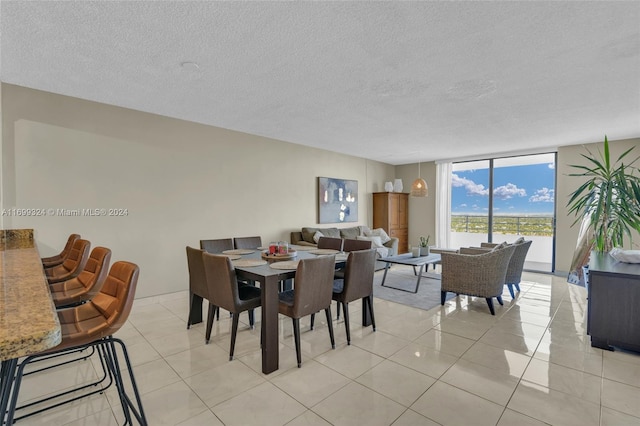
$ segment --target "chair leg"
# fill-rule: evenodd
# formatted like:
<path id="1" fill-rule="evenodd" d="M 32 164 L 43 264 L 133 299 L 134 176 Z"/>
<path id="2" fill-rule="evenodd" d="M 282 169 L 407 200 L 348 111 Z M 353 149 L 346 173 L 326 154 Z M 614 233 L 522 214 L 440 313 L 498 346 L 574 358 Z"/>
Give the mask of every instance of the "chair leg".
<path id="1" fill-rule="evenodd" d="M 504 305 L 502 298 L 502 296 L 496 296 L 496 298 L 498 302 L 500 305 Z"/>
<path id="2" fill-rule="evenodd" d="M 514 285 L 516 288 L 517 292 L 521 292 L 520 291 L 519 283 L 515 283 Z"/>
<path id="3" fill-rule="evenodd" d="M 248 311 L 249 322 L 251 330 L 252 329 L 254 329 L 255 319 L 254 314 L 254 310 L 252 309 Z"/>
<path id="4" fill-rule="evenodd" d="M 294 338 L 296 351 L 298 368 L 301 368 L 301 359 L 300 336 L 300 330 L 299 319 L 297 318 L 292 318 L 293 324 Z"/>
<path id="5" fill-rule="evenodd" d="M 332 348 L 333 349 L 335 349 L 335 345 L 334 332 L 333 328 L 331 311 L 330 306 L 325 310 L 329 331 Z"/>
<path id="6" fill-rule="evenodd" d="M 232 330 L 230 347 L 229 360 L 233 360 L 234 351 L 236 338 L 239 319 L 239 313 L 238 315 L 237 313 L 232 315 Z"/>
<path id="7" fill-rule="evenodd" d="M 369 296 L 365 298 L 365 299 L 367 307 L 368 308 L 371 320 L 372 327 L 374 332 L 376 331 L 375 317 L 374 314 L 373 303 L 372 296 Z"/>
<path id="8" fill-rule="evenodd" d="M 486 298 L 487 303 L 490 311 L 492 315 L 495 315 L 495 313 L 492 298 Z"/>
<path id="9" fill-rule="evenodd" d="M 510 294 L 513 300 L 515 297 L 514 291 L 513 288 L 513 284 L 507 284 L 508 289 Z"/>
<path id="10" fill-rule="evenodd" d="M 313 313 L 312 315 L 311 313 L 310 324 L 310 330 L 313 330 L 314 329 L 315 313 Z"/>
<path id="11" fill-rule="evenodd" d="M 209 302 L 207 321 L 205 340 L 206 344 L 208 344 L 210 340 L 210 337 L 212 329 L 212 325 L 214 320 L 215 314 L 217 307 Z"/>
<path id="12" fill-rule="evenodd" d="M 136 383 L 126 346 L 122 340 L 109 336 L 106 343 L 109 362 L 113 367 L 113 371 L 120 397 L 128 424 L 133 424 L 130 419 L 129 409 L 132 411 L 136 419 L 141 426 L 147 426 L 147 422 L 140 396 Z M 125 360 L 126 367 L 129 373 L 129 378 L 130 384 L 133 390 L 137 406 L 134 406 L 132 401 L 126 393 L 122 376 L 122 370 L 120 367 L 114 343 L 118 343 L 121 347 L 122 352 Z"/>
<path id="13" fill-rule="evenodd" d="M 444 305 L 445 304 L 447 292 L 445 291 L 441 291 L 441 305 Z"/>
<path id="14" fill-rule="evenodd" d="M 340 318 L 340 305 L 341 305 L 340 301 L 336 301 L 337 307 L 337 315 L 336 319 L 339 320 Z"/>
<path id="15" fill-rule="evenodd" d="M 348 303 L 343 302 L 342 304 L 344 316 L 345 329 L 346 333 L 347 340 L 347 344 L 350 345 L 350 331 L 349 318 Z"/>

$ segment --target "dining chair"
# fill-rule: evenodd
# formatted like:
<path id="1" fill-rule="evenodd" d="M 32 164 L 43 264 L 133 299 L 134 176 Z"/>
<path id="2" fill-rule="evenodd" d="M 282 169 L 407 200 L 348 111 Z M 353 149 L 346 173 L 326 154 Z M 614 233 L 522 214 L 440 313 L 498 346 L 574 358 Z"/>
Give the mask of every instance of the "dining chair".
<path id="1" fill-rule="evenodd" d="M 354 251 L 371 249 L 373 243 L 369 240 L 344 239 L 342 252 L 343 251 L 347 253 Z M 335 271 L 334 275 L 334 279 L 344 280 L 345 274 L 345 268 L 340 268 Z M 341 302 L 337 300 L 337 313 L 336 318 L 339 319 L 340 317 L 340 310 Z"/>
<path id="2" fill-rule="evenodd" d="M 77 239 L 73 245 L 68 255 L 62 264 L 47 268 L 44 269 L 47 280 L 51 284 L 68 280 L 77 276 L 84 268 L 89 256 L 90 242 L 83 239 Z"/>
<path id="3" fill-rule="evenodd" d="M 65 281 L 51 284 L 50 289 L 53 300 L 57 309 L 79 304 L 89 300 L 99 293 L 108 273 L 112 251 L 102 246 L 93 248 L 84 268 L 82 272 L 72 279 Z"/>
<path id="4" fill-rule="evenodd" d="M 46 257 L 41 258 L 42 263 L 44 268 L 48 268 L 62 264 L 71 250 L 75 241 L 81 238 L 80 234 L 70 234 L 64 247 L 62 251 L 54 256 Z"/>
<path id="5" fill-rule="evenodd" d="M 331 314 L 331 307 L 335 256 L 329 256 L 320 256 L 316 258 L 300 259 L 294 278 L 294 289 L 279 293 L 279 313 L 292 318 L 298 368 L 301 368 L 300 324 L 299 319 L 305 316 L 312 315 L 323 309 L 326 315 L 332 349 L 336 349 Z"/>
<path id="6" fill-rule="evenodd" d="M 61 327 L 62 340 L 59 345 L 48 350 L 28 356 L 21 361 L 17 369 L 9 412 L 39 405 L 56 398 L 69 395 L 69 399 L 49 405 L 14 419 L 17 420 L 98 393 L 102 393 L 115 382 L 126 423 L 132 424 L 132 414 L 141 426 L 147 423 L 125 343 L 121 340 L 112 336 L 127 322 L 134 299 L 140 268 L 134 263 L 119 261 L 112 265 L 99 293 L 86 303 L 58 311 L 58 317 Z M 32 402 L 16 408 L 18 396 L 25 367 L 36 361 L 81 351 L 90 348 L 97 348 L 92 353 L 98 353 L 101 362 L 96 364 L 102 366 L 102 378 L 69 390 L 65 390 L 56 395 Z M 67 364 L 63 362 L 53 366 L 49 365 L 26 374 L 32 374 Z M 119 364 L 119 353 L 124 357 L 126 369 Z M 134 401 L 127 393 L 125 387 L 133 390 Z M 122 377 L 128 371 L 128 378 L 126 386 Z M 108 384 L 102 384 L 108 377 Z M 121 347 L 116 351 L 116 343 Z M 14 423 L 8 420 L 7 424 Z M 81 394 L 76 393 L 82 390 Z"/>
<path id="7" fill-rule="evenodd" d="M 372 241 L 368 240 L 346 239 L 344 239 L 343 247 L 342 251 L 348 252 L 371 249 L 372 247 Z"/>
<path id="8" fill-rule="evenodd" d="M 219 318 L 219 308 L 212 301 L 207 280 L 205 276 L 203 254 L 205 251 L 187 246 L 186 248 L 189 278 L 189 301 L 190 305 L 187 323 L 187 330 L 194 323 L 193 318 L 197 303 L 203 302 L 195 297 L 198 297 L 208 301 L 208 311 L 206 327 L 205 342 L 209 343 L 215 313 L 218 312 L 218 320 Z"/>
<path id="9" fill-rule="evenodd" d="M 225 238 L 223 239 L 216 239 L 200 240 L 200 248 L 208 253 L 221 253 L 226 250 L 230 250 L 234 249 L 234 244 L 232 238 Z"/>
<path id="10" fill-rule="evenodd" d="M 500 305 L 503 305 L 502 296 L 508 264 L 515 249 L 514 245 L 508 245 L 502 248 L 481 254 L 475 254 L 441 253 L 441 263 L 442 267 L 441 278 L 441 305 L 445 304 L 447 292 L 485 298 L 491 314 L 495 316 L 495 312 L 492 299 L 496 298 Z"/>
<path id="11" fill-rule="evenodd" d="M 343 239 L 339 238 L 329 237 L 319 237 L 317 245 L 318 249 L 334 249 L 332 250 L 342 251 Z"/>
<path id="12" fill-rule="evenodd" d="M 228 257 L 207 253 L 203 253 L 204 270 L 209 291 L 210 301 L 216 306 L 227 310 L 232 313 L 232 326 L 229 358 L 230 362 L 233 358 L 240 312 L 249 311 L 261 306 L 261 289 L 250 285 L 238 285 L 236 273 L 231 261 Z"/>
<path id="13" fill-rule="evenodd" d="M 233 239 L 234 243 L 234 247 L 237 249 L 257 249 L 262 246 L 261 236 L 254 236 L 252 237 L 236 237 Z"/>
<path id="14" fill-rule="evenodd" d="M 354 251 L 349 253 L 346 263 L 344 278 L 340 279 L 334 280 L 333 287 L 332 299 L 338 302 L 338 310 L 341 303 L 342 304 L 344 316 L 344 320 L 347 339 L 347 344 L 350 345 L 350 337 L 349 314 L 348 304 L 353 301 L 358 299 L 362 299 L 370 315 L 373 331 L 377 330 L 376 329 L 373 305 L 373 284 L 375 268 L 376 254 L 376 250 L 372 248 L 364 250 Z"/>

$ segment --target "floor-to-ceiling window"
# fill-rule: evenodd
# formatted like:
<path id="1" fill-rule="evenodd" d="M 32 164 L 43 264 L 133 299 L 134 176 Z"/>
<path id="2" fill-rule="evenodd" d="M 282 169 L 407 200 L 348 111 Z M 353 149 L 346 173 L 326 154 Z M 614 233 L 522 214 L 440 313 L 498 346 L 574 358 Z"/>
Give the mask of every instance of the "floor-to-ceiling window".
<path id="1" fill-rule="evenodd" d="M 510 242 L 521 236 L 533 240 L 525 265 L 527 269 L 549 272 L 553 271 L 554 255 L 553 251 L 555 188 L 555 153 L 499 158 L 485 160 L 454 163 L 452 168 L 451 191 L 451 234 L 450 239 L 452 247 L 477 246 L 483 241 L 498 242 L 505 241 Z"/>

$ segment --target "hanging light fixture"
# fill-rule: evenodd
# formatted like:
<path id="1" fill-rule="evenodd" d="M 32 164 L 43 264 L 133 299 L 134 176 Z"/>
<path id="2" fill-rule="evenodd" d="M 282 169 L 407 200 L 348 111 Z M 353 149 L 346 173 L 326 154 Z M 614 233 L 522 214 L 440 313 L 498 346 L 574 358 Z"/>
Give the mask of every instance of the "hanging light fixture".
<path id="1" fill-rule="evenodd" d="M 428 197 L 428 187 L 426 181 L 420 177 L 420 162 L 418 163 L 419 171 L 419 176 L 413 183 L 410 192 L 411 196 L 418 197 Z"/>

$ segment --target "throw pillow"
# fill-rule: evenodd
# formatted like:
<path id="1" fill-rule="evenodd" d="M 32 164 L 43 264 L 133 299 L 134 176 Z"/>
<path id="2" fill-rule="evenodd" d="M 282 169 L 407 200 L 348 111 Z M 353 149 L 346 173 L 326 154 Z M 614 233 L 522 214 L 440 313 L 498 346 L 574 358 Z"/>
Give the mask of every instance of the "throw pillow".
<path id="1" fill-rule="evenodd" d="M 304 227 L 301 229 L 303 240 L 309 243 L 314 243 L 313 237 L 314 235 L 318 230 L 318 228 L 308 227 Z"/>
<path id="2" fill-rule="evenodd" d="M 520 244 L 525 242 L 525 241 L 524 237 L 520 237 L 516 240 L 515 240 L 513 244 Z"/>
<path id="3" fill-rule="evenodd" d="M 391 240 L 391 239 L 383 228 L 377 228 L 373 230 L 372 230 L 367 233 L 365 233 L 365 236 L 372 237 L 376 236 L 380 237 L 382 245 L 383 244 L 384 244 Z"/>
<path id="4" fill-rule="evenodd" d="M 379 236 L 358 236 L 356 240 L 360 240 L 371 241 L 372 243 L 373 248 L 380 248 L 384 247 Z"/>
<path id="5" fill-rule="evenodd" d="M 313 239 L 316 244 L 317 244 L 320 238 L 324 236 L 321 232 L 318 231 L 317 230 L 313 236 Z"/>
<path id="6" fill-rule="evenodd" d="M 497 251 L 502 249 L 508 246 L 509 244 L 505 241 L 495 246 L 491 251 Z"/>

